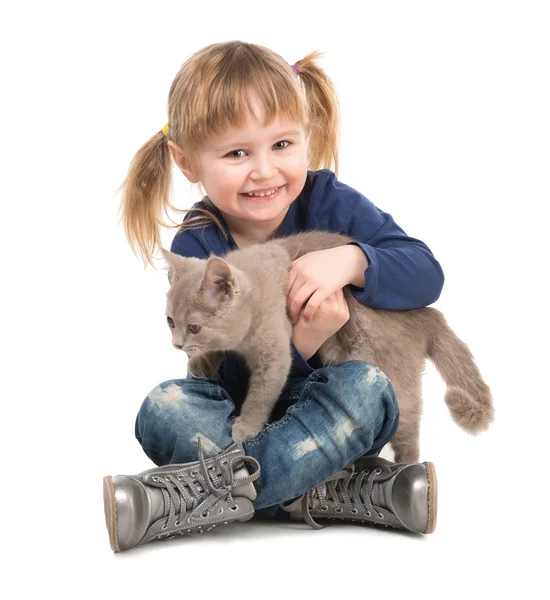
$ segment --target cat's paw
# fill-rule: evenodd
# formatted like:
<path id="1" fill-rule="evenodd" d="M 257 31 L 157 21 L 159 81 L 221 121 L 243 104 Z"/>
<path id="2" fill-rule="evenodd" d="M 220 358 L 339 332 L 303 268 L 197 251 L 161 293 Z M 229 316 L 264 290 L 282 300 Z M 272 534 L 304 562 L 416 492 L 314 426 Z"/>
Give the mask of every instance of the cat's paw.
<path id="1" fill-rule="evenodd" d="M 232 427 L 232 437 L 234 442 L 241 442 L 246 440 L 251 439 L 263 428 L 254 426 L 242 420 L 242 416 L 235 417 L 235 421 Z"/>

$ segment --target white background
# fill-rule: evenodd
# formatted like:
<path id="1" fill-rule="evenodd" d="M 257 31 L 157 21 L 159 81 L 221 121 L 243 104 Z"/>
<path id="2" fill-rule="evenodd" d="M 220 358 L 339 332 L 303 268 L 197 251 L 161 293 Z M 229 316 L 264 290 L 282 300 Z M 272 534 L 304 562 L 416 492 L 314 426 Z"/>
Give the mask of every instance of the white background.
<path id="1" fill-rule="evenodd" d="M 479 598 L 507 593 L 537 598 L 544 596 L 542 552 L 547 552 L 548 458 L 544 442 L 548 416 L 548 294 L 547 289 L 550 120 L 548 8 L 547 2 L 462 2 L 340 2 L 208 3 L 166 2 L 22 3 L 1 9 L 2 113 L 2 377 L 3 545 L 9 597 L 152 597 L 156 594 L 216 598 L 224 595 L 295 597 L 299 595 Z M 253 522 L 112 555 L 103 516 L 102 479 L 106 474 L 136 473 L 153 466 L 134 437 L 134 419 L 144 396 L 161 381 L 185 376 L 185 356 L 172 349 L 164 315 L 166 273 L 143 267 L 124 239 L 115 193 L 136 150 L 165 124 L 168 87 L 183 61 L 206 44 L 237 38 L 270 47 L 291 64 L 318 47 L 326 53 L 322 63 L 340 91 L 343 124 L 340 179 L 361 191 L 412 236 L 425 240 L 445 270 L 446 284 L 437 304 L 459 336 L 468 343 L 495 397 L 496 422 L 490 431 L 474 439 L 454 426 L 443 403 L 444 385 L 431 365 L 427 367 L 420 459 L 435 462 L 439 480 L 439 523 L 433 536 L 420 536 L 349 525 L 315 531 L 303 526 Z M 177 204 L 186 209 L 201 196 L 176 172 Z"/>

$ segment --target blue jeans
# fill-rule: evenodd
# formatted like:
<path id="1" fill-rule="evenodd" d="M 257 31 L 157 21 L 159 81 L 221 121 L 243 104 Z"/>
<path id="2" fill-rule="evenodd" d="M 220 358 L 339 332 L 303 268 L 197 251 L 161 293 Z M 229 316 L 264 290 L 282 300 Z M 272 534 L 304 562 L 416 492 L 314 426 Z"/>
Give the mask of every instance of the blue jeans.
<path id="1" fill-rule="evenodd" d="M 254 503 L 257 516 L 270 518 L 278 513 L 279 504 L 305 493 L 354 461 L 360 456 L 378 454 L 384 445 L 390 441 L 397 429 L 399 412 L 394 391 L 389 379 L 376 367 L 363 361 L 348 361 L 335 366 L 320 368 L 305 379 L 289 379 L 272 413 L 269 424 L 252 439 L 243 442 L 245 453 L 257 459 L 262 473 L 255 483 L 258 495 Z M 240 410 L 228 393 L 216 380 L 176 379 L 162 383 L 150 392 L 143 402 L 136 419 L 135 434 L 148 457 L 158 466 L 196 461 L 198 435 L 206 457 L 211 456 L 232 444 L 231 430 L 234 418 Z"/>

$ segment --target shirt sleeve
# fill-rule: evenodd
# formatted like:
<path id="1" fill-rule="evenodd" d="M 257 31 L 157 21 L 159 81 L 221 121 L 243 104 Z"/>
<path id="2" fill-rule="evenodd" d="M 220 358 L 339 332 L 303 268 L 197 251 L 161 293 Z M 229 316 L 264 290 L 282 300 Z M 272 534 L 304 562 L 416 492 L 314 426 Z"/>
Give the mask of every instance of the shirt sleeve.
<path id="1" fill-rule="evenodd" d="M 184 230 L 178 232 L 174 237 L 172 241 L 170 251 L 185 257 L 193 257 L 201 259 L 206 258 L 211 254 L 211 251 L 207 250 L 191 232 L 190 230 Z"/>
<path id="2" fill-rule="evenodd" d="M 321 366 L 316 355 L 313 355 L 307 362 L 298 351 L 291 338 L 291 345 L 292 363 L 289 377 L 301 377 L 306 378 L 317 369 Z"/>
<path id="3" fill-rule="evenodd" d="M 321 229 L 325 225 L 329 230 L 343 233 L 353 238 L 350 243 L 358 246 L 364 253 L 369 263 L 365 271 L 365 284 L 363 289 L 350 285 L 351 291 L 357 300 L 370 306 L 387 310 L 404 310 L 424 307 L 436 301 L 441 293 L 444 281 L 444 276 L 441 266 L 425 243 L 418 239 L 408 236 L 395 222 L 391 215 L 382 211 L 358 191 L 339 181 L 332 171 L 319 191 L 317 198 L 317 207 Z"/>

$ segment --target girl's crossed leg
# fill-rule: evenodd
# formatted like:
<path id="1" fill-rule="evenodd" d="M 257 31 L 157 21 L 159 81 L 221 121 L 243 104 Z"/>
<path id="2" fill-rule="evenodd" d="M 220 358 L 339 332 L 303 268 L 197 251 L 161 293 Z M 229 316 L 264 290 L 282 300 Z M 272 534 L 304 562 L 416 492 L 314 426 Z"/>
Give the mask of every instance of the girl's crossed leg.
<path id="1" fill-rule="evenodd" d="M 253 504 L 256 510 L 272 507 L 264 516 L 275 515 L 279 504 L 305 493 L 365 454 L 377 454 L 396 432 L 399 413 L 393 388 L 389 380 L 376 366 L 360 361 L 347 361 L 335 366 L 318 369 L 307 378 L 288 382 L 272 414 L 271 423 L 252 439 L 243 442 L 245 453 L 257 459 L 262 472 L 256 483 L 258 495 Z M 211 380 L 178 379 L 164 382 L 151 391 L 145 399 L 137 416 L 135 429 L 136 437 L 151 460 L 158 466 L 197 461 L 197 442 L 199 435 L 206 456 L 214 455 L 232 444 L 231 430 L 236 412 L 235 404 L 225 389 Z"/>

